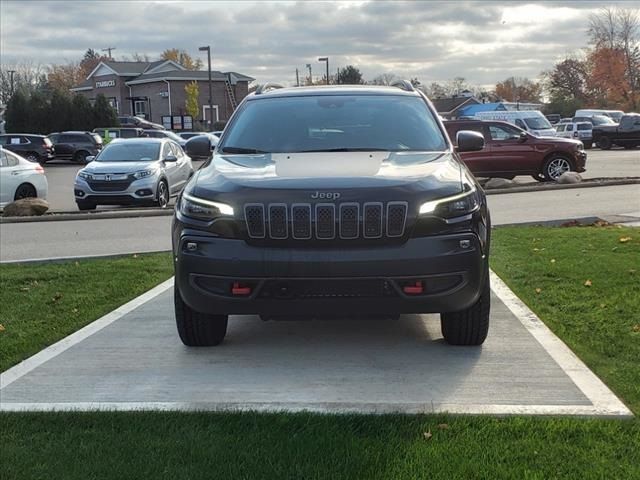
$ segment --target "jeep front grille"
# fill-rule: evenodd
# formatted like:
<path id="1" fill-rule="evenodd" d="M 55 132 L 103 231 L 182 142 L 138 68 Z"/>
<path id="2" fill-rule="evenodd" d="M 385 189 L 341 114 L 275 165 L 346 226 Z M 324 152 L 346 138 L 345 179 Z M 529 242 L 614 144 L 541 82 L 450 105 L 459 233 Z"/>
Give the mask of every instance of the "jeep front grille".
<path id="1" fill-rule="evenodd" d="M 302 240 L 361 239 L 373 239 L 386 237 L 400 237 L 404 235 L 408 210 L 407 202 L 393 201 L 385 204 L 378 202 L 367 202 L 362 204 L 351 202 L 337 204 L 331 203 L 319 203 L 315 204 L 299 203 L 290 205 L 279 203 L 265 205 L 257 203 L 247 204 L 244 207 L 245 218 L 248 236 L 254 239 L 264 239 L 283 240 L 287 239 Z"/>

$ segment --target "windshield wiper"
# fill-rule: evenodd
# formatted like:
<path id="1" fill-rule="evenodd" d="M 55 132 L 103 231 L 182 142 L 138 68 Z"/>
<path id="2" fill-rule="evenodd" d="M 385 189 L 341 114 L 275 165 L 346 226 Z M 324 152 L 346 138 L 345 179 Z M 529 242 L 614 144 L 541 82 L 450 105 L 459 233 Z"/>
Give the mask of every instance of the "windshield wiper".
<path id="1" fill-rule="evenodd" d="M 250 148 L 238 147 L 230 146 L 226 146 L 221 149 L 221 153 L 225 153 L 246 154 L 261 154 L 270 153 L 261 150 Z"/>
<path id="2" fill-rule="evenodd" d="M 360 147 L 343 147 L 339 148 L 323 149 L 303 150 L 295 153 L 302 153 L 323 152 L 357 152 L 380 151 L 388 151 L 390 150 L 380 148 Z"/>

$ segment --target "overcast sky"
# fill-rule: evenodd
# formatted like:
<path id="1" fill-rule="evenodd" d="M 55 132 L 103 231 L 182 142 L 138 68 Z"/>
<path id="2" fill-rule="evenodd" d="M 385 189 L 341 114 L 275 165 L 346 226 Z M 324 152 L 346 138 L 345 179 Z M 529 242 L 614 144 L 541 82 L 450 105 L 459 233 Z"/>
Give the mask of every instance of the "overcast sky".
<path id="1" fill-rule="evenodd" d="M 25 60 L 46 63 L 57 63 L 80 59 L 87 48 L 116 47 L 114 59 L 137 52 L 155 58 L 166 48 L 178 47 L 199 56 L 198 46 L 211 44 L 214 70 L 232 70 L 252 76 L 259 82 L 274 81 L 290 84 L 295 81 L 295 69 L 300 68 L 301 76 L 310 62 L 315 76 L 324 73 L 324 65 L 317 62 L 318 56 L 329 56 L 331 72 L 350 63 L 357 66 L 368 80 L 384 72 L 393 72 L 404 78 L 417 77 L 425 84 L 461 76 L 473 84 L 489 86 L 510 76 L 536 77 L 560 58 L 585 46 L 589 14 L 602 7 L 604 2 L 575 1 L 553 2 L 396 2 L 386 1 L 288 2 L 156 1 L 140 0 L 78 1 L 0 0 L 1 63 L 6 65 Z M 640 1 L 619 2 L 628 7 L 640 8 Z"/>

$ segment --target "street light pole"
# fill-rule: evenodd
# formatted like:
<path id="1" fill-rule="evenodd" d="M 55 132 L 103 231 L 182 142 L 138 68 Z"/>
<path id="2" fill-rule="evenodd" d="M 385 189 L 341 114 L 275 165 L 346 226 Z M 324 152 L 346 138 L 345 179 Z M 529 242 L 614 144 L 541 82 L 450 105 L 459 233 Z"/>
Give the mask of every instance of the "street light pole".
<path id="1" fill-rule="evenodd" d="M 11 96 L 13 96 L 14 92 L 14 74 L 17 72 L 14 70 L 8 70 L 8 72 L 10 75 L 10 80 Z"/>
<path id="2" fill-rule="evenodd" d="M 199 47 L 199 51 L 207 51 L 208 64 L 208 68 L 209 102 L 208 100 L 209 106 L 209 113 L 211 120 L 211 130 L 213 130 L 213 115 L 212 92 L 212 82 L 211 59 L 211 50 L 209 45 L 204 47 Z M 205 120 L 206 122 L 206 117 Z"/>
<path id="3" fill-rule="evenodd" d="M 326 84 L 329 85 L 329 57 L 322 57 L 318 58 L 318 61 L 322 62 L 326 62 Z"/>

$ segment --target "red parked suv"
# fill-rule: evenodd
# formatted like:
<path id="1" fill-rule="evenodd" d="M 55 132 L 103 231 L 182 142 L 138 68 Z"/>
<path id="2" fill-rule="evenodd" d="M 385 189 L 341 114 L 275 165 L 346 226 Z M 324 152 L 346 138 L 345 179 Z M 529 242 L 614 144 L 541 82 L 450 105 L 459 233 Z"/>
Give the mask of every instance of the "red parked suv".
<path id="1" fill-rule="evenodd" d="M 587 154 L 581 141 L 556 137 L 536 137 L 509 123 L 498 121 L 464 120 L 445 121 L 445 127 L 454 144 L 457 132 L 465 130 L 477 131 L 485 137 L 485 148 L 480 151 L 459 153 L 461 158 L 476 177 L 498 177 L 511 179 L 519 175 L 531 175 L 537 181 L 553 181 L 566 171 L 584 172 Z"/>

